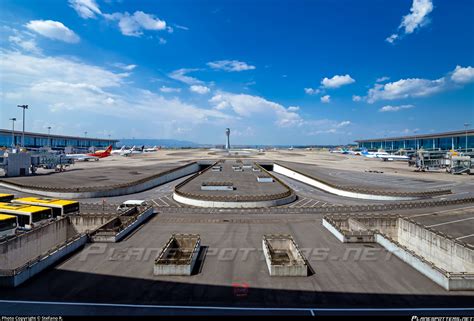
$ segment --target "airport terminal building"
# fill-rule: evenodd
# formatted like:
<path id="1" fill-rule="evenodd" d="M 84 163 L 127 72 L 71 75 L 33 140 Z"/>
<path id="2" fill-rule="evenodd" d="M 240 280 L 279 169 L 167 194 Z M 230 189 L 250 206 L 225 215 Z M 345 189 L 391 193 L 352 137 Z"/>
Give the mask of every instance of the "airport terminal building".
<path id="1" fill-rule="evenodd" d="M 474 149 L 474 130 L 459 130 L 461 131 L 456 131 L 437 133 L 406 136 L 356 140 L 356 142 L 360 148 L 364 148 L 371 150 L 383 149 L 389 151 L 396 151 L 401 149 L 410 150 L 420 149 L 429 150 L 454 150 L 463 151 L 467 149 L 470 151 Z"/>
<path id="2" fill-rule="evenodd" d="M 46 146 L 50 146 L 54 149 L 62 149 L 66 147 L 70 147 L 78 149 L 83 149 L 91 147 L 102 148 L 112 145 L 115 146 L 118 140 L 110 139 L 91 138 L 83 137 L 68 136 L 39 133 L 25 132 L 25 148 L 38 148 Z M 0 147 L 12 147 L 12 131 L 10 130 L 0 129 Z M 22 131 L 15 131 L 13 137 L 13 145 L 20 145 L 22 138 Z"/>

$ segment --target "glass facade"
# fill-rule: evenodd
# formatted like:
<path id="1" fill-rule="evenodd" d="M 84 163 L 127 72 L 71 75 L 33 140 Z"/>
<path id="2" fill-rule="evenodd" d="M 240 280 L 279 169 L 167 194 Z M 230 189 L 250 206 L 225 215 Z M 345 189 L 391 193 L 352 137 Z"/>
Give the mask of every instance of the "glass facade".
<path id="1" fill-rule="evenodd" d="M 470 132 L 467 136 L 462 134 L 444 137 L 422 137 L 418 138 L 412 137 L 408 137 L 405 139 L 382 139 L 366 140 L 359 142 L 359 147 L 369 149 L 383 149 L 388 150 L 411 149 L 422 148 L 425 150 L 465 150 L 467 145 L 468 150 L 474 150 L 474 134 Z"/>
<path id="2" fill-rule="evenodd" d="M 49 138 L 43 135 L 37 135 L 29 133 L 30 134 L 25 134 L 25 147 L 33 148 L 37 148 L 45 146 L 51 145 L 52 148 L 63 148 L 67 146 L 78 148 L 82 147 L 83 148 L 93 147 L 100 148 L 104 148 L 112 144 L 115 148 L 116 141 L 112 140 L 106 140 L 92 139 L 76 137 L 64 137 L 52 136 Z M 6 131 L 2 131 L 0 134 L 0 147 L 10 147 L 12 144 L 12 135 Z M 21 133 L 15 132 L 14 139 L 14 145 L 21 145 L 22 135 Z"/>

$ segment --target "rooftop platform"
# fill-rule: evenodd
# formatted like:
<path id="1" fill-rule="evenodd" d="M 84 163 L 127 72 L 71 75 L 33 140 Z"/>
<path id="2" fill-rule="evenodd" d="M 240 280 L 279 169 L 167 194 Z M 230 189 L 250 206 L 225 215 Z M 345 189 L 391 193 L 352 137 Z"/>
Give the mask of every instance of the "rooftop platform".
<path id="1" fill-rule="evenodd" d="M 19 288 L 3 290 L 2 295 L 4 299 L 55 301 L 195 305 L 257 306 L 262 307 L 409 307 L 461 307 L 472 306 L 474 292 L 448 292 L 376 244 L 368 246 L 364 244 L 343 244 L 322 227 L 320 215 L 297 215 L 285 216 L 268 214 L 249 217 L 241 221 L 242 215 L 236 212 L 226 214 L 225 219 L 213 224 L 214 214 L 172 215 L 162 214 L 154 217 L 137 232 L 120 242 L 105 246 L 101 244 L 90 244 L 82 251 Z M 207 251 L 201 272 L 191 276 L 154 276 L 152 267 L 157 254 L 173 232 L 200 234 Z M 316 273 L 305 278 L 297 277 L 274 278 L 269 275 L 261 248 L 262 238 L 266 234 L 292 234 L 311 266 L 315 267 Z M 239 291 L 243 287 L 247 287 L 245 292 Z"/>

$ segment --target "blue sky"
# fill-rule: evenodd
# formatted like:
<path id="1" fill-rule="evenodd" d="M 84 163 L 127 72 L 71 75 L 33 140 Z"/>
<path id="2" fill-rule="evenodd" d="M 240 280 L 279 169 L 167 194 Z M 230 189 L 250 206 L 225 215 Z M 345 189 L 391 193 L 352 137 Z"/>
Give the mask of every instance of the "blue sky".
<path id="1" fill-rule="evenodd" d="M 230 1 L 134 1 L 128 0 L 14 1 L 0 0 L 0 111 L 2 128 L 11 128 L 8 118 L 21 116 L 18 104 L 28 104 L 26 130 L 45 132 L 50 125 L 53 133 L 102 137 L 127 138 L 173 138 L 213 144 L 223 143 L 225 127 L 232 128 L 232 141 L 237 144 L 342 144 L 361 138 L 378 137 L 461 129 L 466 121 L 474 127 L 474 3 L 468 0 L 450 1 L 433 0 L 367 1 Z"/>

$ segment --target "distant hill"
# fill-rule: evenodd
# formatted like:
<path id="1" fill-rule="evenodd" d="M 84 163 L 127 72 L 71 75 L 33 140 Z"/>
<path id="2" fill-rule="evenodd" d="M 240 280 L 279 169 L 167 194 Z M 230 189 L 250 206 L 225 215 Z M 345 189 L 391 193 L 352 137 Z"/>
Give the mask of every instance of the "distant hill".
<path id="1" fill-rule="evenodd" d="M 174 148 L 178 148 L 193 147 L 193 148 L 200 147 L 200 145 L 196 143 L 188 141 L 177 140 L 171 139 L 121 139 L 117 144 L 118 147 L 121 147 L 123 145 L 131 147 L 132 146 L 140 146 L 144 145 L 149 147 L 158 146 Z"/>

